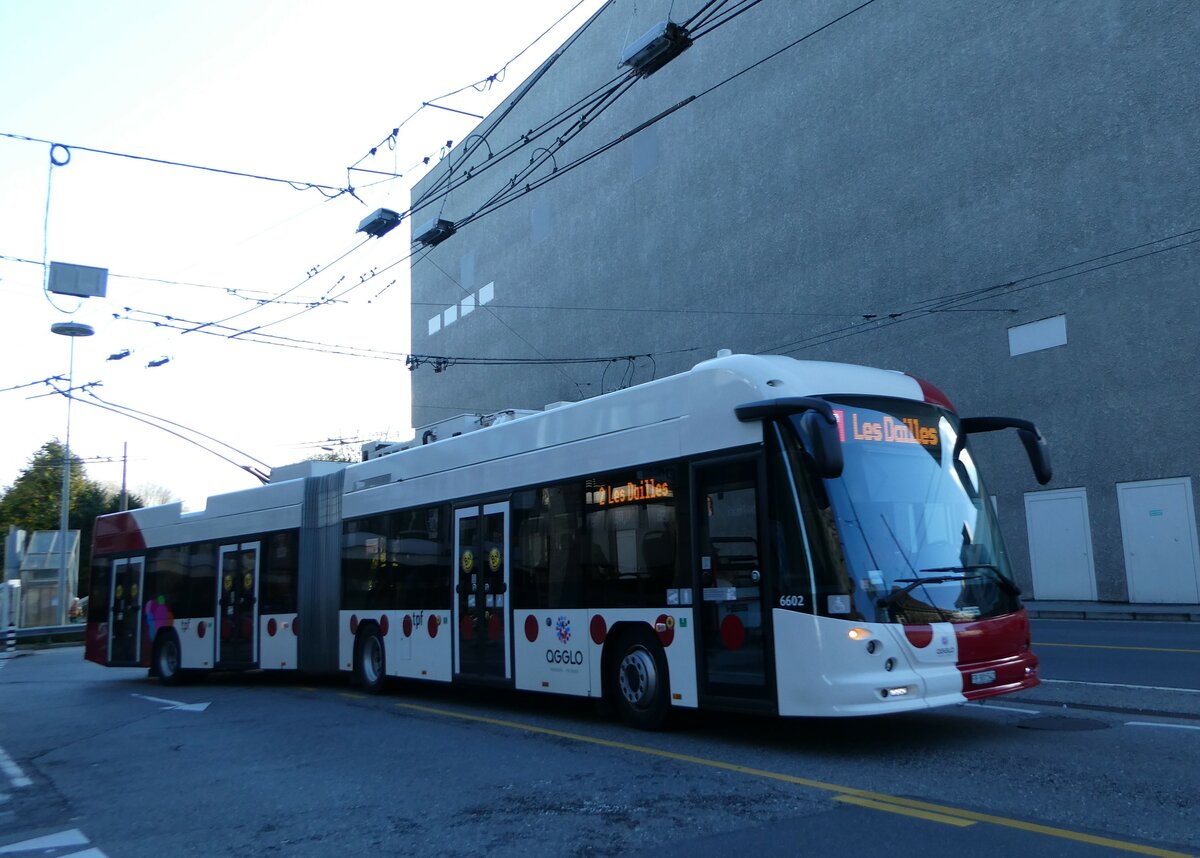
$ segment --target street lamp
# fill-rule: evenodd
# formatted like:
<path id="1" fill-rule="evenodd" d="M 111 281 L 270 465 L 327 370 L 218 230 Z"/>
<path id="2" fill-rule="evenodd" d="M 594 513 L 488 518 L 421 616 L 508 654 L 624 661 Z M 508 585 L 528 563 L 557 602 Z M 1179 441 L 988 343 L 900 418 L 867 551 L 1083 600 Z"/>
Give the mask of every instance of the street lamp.
<path id="1" fill-rule="evenodd" d="M 62 322 L 51 325 L 52 333 L 69 337 L 71 341 L 67 396 L 67 414 L 60 516 L 60 564 L 58 590 L 59 596 L 58 609 L 60 626 L 64 617 L 68 597 L 65 591 L 68 578 L 67 574 L 70 480 L 70 422 L 73 380 L 74 340 L 78 337 L 92 336 L 95 330 L 89 325 L 78 322 Z"/>

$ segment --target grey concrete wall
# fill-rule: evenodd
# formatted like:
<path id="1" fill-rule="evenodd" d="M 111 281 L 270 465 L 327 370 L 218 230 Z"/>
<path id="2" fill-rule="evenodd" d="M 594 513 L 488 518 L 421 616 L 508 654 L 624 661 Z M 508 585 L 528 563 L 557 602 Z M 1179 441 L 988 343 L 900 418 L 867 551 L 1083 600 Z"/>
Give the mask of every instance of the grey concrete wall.
<path id="1" fill-rule="evenodd" d="M 654 355 L 631 362 L 585 365 L 421 368 L 413 375 L 415 424 L 466 411 L 540 407 L 686 368 L 722 347 L 905 369 L 942 387 L 963 413 L 1025 416 L 1037 421 L 1052 444 L 1056 476 L 1048 488 L 1085 487 L 1088 492 L 1099 598 L 1120 601 L 1128 597 L 1115 483 L 1195 474 L 1200 452 L 1196 431 L 1200 244 L 1165 250 L 1200 234 L 1149 244 L 1200 227 L 1199 5 L 1194 0 L 964 3 L 950 0 L 903 3 L 881 0 L 716 89 L 709 88 L 858 5 L 850 0 L 799 3 L 766 0 L 709 34 L 659 72 L 638 82 L 561 148 L 548 135 L 503 160 L 482 150 L 467 164 L 449 159 L 414 191 L 414 200 L 448 171 L 476 170 L 468 182 L 413 214 L 416 224 L 436 215 L 461 222 L 496 193 L 561 171 L 553 181 L 472 222 L 413 264 L 413 352 L 454 357 L 543 358 Z M 668 12 L 669 2 L 615 0 L 585 29 L 487 137 L 494 153 L 615 76 L 620 50 Z M 979 440 L 1018 573 L 1030 584 L 1023 495 L 1037 488 L 1015 437 L 1000 435 Z M 1008 328 L 1065 313 L 1068 344 L 1010 358 Z M 429 335 L 428 319 L 491 282 L 494 303 Z M 564 171 L 573 161 L 693 94 L 698 99 L 580 167 Z M 541 146 L 555 157 L 531 176 L 519 175 Z M 703 3 L 674 4 L 674 18 L 682 22 Z"/>

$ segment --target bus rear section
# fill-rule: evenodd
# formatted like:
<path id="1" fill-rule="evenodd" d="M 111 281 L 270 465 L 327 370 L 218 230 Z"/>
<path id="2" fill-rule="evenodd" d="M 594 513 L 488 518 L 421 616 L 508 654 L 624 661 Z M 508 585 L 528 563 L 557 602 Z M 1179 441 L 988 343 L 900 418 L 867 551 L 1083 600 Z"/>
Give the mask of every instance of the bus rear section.
<path id="1" fill-rule="evenodd" d="M 182 513 L 178 504 L 101 516 L 96 522 L 84 658 L 106 666 L 148 667 L 167 682 L 177 682 L 187 670 L 295 669 L 299 663 L 301 625 L 298 621 L 299 569 L 299 528 L 287 526 L 297 519 L 299 507 L 281 509 L 269 505 L 236 517 Z M 287 492 L 254 494 L 255 503 L 270 502 Z"/>

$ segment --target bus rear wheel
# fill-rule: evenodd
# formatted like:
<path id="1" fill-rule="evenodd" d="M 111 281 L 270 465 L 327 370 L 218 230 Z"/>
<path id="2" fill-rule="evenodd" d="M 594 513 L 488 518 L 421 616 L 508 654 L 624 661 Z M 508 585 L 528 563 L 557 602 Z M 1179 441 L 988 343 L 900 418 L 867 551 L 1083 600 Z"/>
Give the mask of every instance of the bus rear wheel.
<path id="1" fill-rule="evenodd" d="M 155 642 L 153 661 L 154 668 L 162 684 L 168 686 L 175 686 L 182 683 L 184 673 L 181 667 L 181 649 L 177 635 L 172 630 L 164 629 L 159 633 Z"/>
<path id="2" fill-rule="evenodd" d="M 610 684 L 617 707 L 623 720 L 635 727 L 645 730 L 658 730 L 665 724 L 669 711 L 669 679 L 665 656 L 659 642 L 647 631 L 638 630 L 625 634 L 620 640 L 616 658 L 611 662 L 613 666 Z"/>
<path id="3" fill-rule="evenodd" d="M 360 631 L 356 645 L 355 674 L 358 683 L 365 693 L 377 694 L 382 690 L 386 673 L 386 665 L 383 641 L 379 629 L 372 624 L 365 630 Z"/>

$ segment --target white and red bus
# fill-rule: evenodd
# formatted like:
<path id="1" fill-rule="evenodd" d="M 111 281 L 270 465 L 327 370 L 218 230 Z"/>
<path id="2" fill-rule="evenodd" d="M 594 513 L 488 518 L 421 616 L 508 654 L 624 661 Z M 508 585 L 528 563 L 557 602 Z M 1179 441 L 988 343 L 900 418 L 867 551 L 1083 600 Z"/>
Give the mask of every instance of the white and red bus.
<path id="1" fill-rule="evenodd" d="M 744 709 L 788 716 L 866 715 L 936 707 L 1029 688 L 1039 682 L 1028 624 L 986 487 L 971 451 L 970 435 L 1005 428 L 1017 430 L 1040 483 L 1051 479 L 1045 443 L 1032 423 L 1010 418 L 961 418 L 935 386 L 900 372 L 771 356 L 723 355 L 677 375 L 547 411 L 458 418 L 421 431 L 413 445 L 374 445 L 360 464 L 308 463 L 275 469 L 269 485 L 210 498 L 204 511 L 186 513 L 176 504 L 103 516 L 96 523 L 85 657 L 104 665 L 145 665 L 169 684 L 194 671 L 258 669 L 353 673 L 364 689 L 377 692 L 389 676 L 610 699 L 633 725 L 657 728 L 672 707 Z"/>

